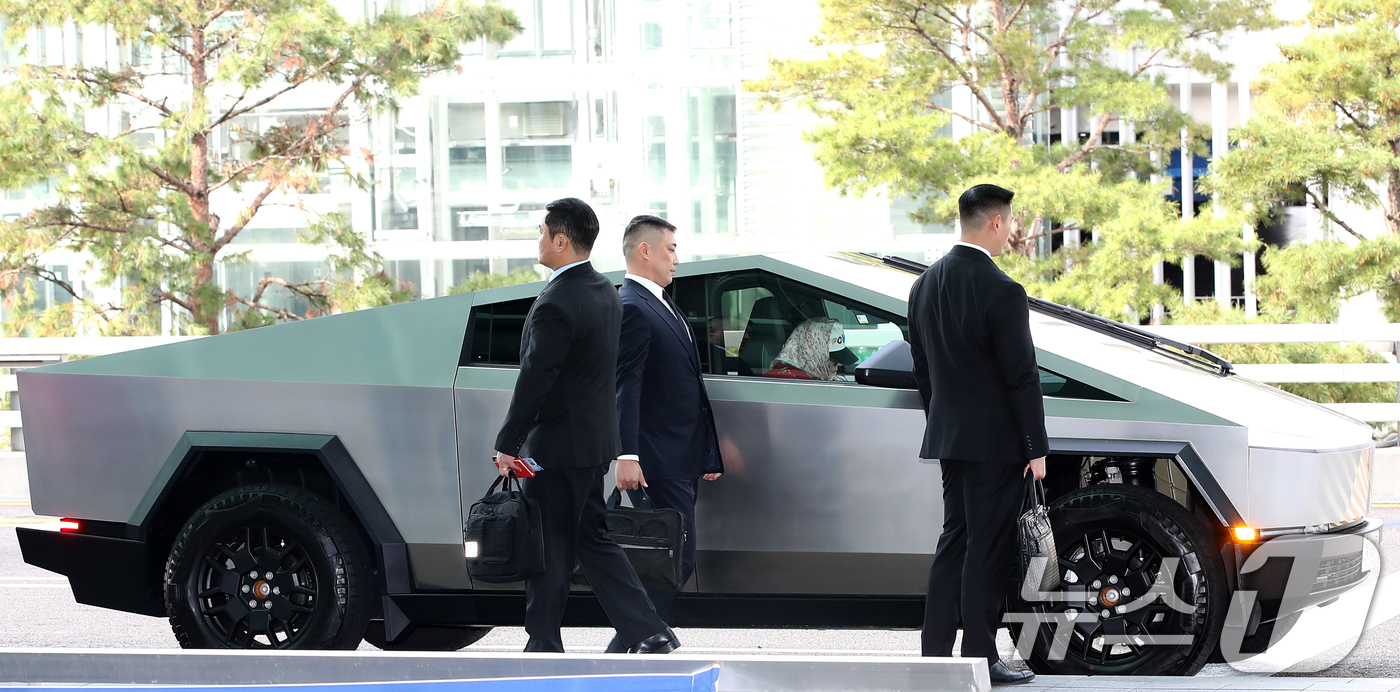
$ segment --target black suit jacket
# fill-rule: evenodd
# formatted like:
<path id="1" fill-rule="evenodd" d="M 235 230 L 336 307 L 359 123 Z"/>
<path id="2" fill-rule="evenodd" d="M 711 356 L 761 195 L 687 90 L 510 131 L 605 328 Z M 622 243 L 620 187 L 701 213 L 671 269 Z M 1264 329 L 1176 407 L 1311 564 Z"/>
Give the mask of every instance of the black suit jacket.
<path id="1" fill-rule="evenodd" d="M 912 287 L 909 303 L 909 325 L 915 375 L 928 419 L 921 458 L 982 462 L 1021 463 L 1047 454 L 1048 446 L 1038 368 L 1030 332 L 1028 298 L 1022 286 L 1002 272 L 987 255 L 973 248 L 955 246 L 947 255 L 928 268 Z"/>
<path id="2" fill-rule="evenodd" d="M 587 263 L 570 268 L 549 282 L 528 313 L 522 334 L 520 372 L 506 418 L 496 441 L 496 450 L 516 456 L 531 456 L 544 468 L 583 468 L 610 463 L 619 453 L 618 427 L 614 392 L 622 305 L 611 282 Z"/>
<path id="3" fill-rule="evenodd" d="M 713 418 L 702 376 L 698 348 L 687 331 L 669 312 L 667 306 L 646 288 L 628 278 L 619 291 L 623 306 L 621 334 L 617 365 L 616 397 L 623 454 L 638 454 L 645 478 L 650 479 L 694 480 L 705 474 L 722 472 Z"/>

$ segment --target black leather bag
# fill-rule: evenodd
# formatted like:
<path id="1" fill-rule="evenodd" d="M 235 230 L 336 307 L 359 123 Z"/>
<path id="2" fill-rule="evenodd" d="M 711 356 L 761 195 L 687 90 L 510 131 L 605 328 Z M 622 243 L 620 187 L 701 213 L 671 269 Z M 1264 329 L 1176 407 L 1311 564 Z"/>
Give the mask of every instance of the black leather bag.
<path id="1" fill-rule="evenodd" d="M 1028 476 L 1026 499 L 1022 513 L 1018 520 L 1018 537 L 1022 570 L 1021 581 L 1022 597 L 1028 600 L 1042 600 L 1044 593 L 1056 590 L 1060 585 L 1060 573 L 1057 550 L 1045 500 L 1045 494 L 1041 481 Z"/>
<path id="2" fill-rule="evenodd" d="M 621 507 L 621 490 L 615 488 L 607 501 L 608 509 L 606 519 L 608 533 L 623 549 L 644 587 L 660 591 L 679 591 L 683 585 L 683 544 L 685 536 L 685 516 L 672 508 L 652 509 L 648 498 L 641 507 Z M 587 580 L 581 568 L 576 565 L 572 579 L 575 584 L 586 584 Z"/>
<path id="3" fill-rule="evenodd" d="M 516 476 L 512 471 L 508 476 L 500 477 L 492 484 L 483 498 L 471 506 L 463 528 L 467 570 L 472 579 L 492 583 L 516 582 L 541 576 L 545 571 L 543 534 L 541 513 L 537 503 L 526 498 Z"/>

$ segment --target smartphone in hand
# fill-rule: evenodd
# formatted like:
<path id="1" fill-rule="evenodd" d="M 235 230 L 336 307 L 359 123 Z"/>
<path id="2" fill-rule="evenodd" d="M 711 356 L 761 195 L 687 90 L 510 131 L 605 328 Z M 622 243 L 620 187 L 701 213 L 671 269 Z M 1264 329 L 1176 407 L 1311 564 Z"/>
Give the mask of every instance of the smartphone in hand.
<path id="1" fill-rule="evenodd" d="M 537 472 L 544 470 L 531 458 L 519 458 L 522 469 L 515 471 L 519 477 L 526 478 L 531 478 L 535 476 Z M 500 469 L 500 465 L 496 460 L 494 456 L 491 461 Z"/>

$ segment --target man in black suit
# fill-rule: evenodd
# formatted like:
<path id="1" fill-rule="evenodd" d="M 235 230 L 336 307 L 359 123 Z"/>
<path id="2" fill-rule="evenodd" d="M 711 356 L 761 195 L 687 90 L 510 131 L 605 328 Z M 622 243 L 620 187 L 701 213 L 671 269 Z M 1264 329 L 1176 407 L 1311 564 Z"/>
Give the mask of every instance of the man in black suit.
<path id="1" fill-rule="evenodd" d="M 621 639 L 632 653 L 667 653 L 679 645 L 675 635 L 658 616 L 621 548 L 608 536 L 602 487 L 609 462 L 620 452 L 614 388 L 622 307 L 613 283 L 593 269 L 588 259 L 600 225 L 588 204 L 570 197 L 547 204 L 547 216 L 540 228 L 539 262 L 554 272 L 528 314 L 522 334 L 520 371 L 507 415 L 496 441 L 496 462 L 501 474 L 522 470 L 521 456 L 532 456 L 543 469 L 523 484 L 526 496 L 539 504 L 543 522 L 546 574 L 526 582 L 526 651 L 563 652 L 561 628 L 574 561 L 581 565 L 598 600 Z"/>
<path id="2" fill-rule="evenodd" d="M 1028 671 L 1012 671 L 999 661 L 995 638 L 1017 548 L 1016 519 L 1023 499 L 1027 473 L 1043 479 L 1048 445 L 1038 371 L 1030 330 L 1028 300 L 1024 288 L 999 269 L 992 258 L 1003 252 L 1009 239 L 1012 191 L 984 183 L 971 188 L 959 197 L 961 240 L 914 283 L 909 300 L 909 327 L 915 374 L 927 419 L 921 458 L 940 460 L 945 516 L 929 579 L 922 647 L 924 656 L 950 656 L 960 622 L 963 630 L 962 655 L 987 657 L 993 684 L 1028 683 L 1034 676 Z"/>
<path id="3" fill-rule="evenodd" d="M 689 579 L 695 564 L 695 503 L 700 478 L 716 481 L 723 470 L 695 337 L 678 305 L 663 291 L 672 281 L 679 261 L 676 251 L 675 226 L 663 219 L 643 214 L 632 219 L 624 232 L 623 248 L 628 270 L 620 291 L 623 307 L 616 389 L 622 453 L 616 461 L 616 484 L 627 491 L 636 505 L 646 497 L 653 507 L 677 509 L 685 517 L 686 535 L 683 547 L 683 579 Z M 647 590 L 660 616 L 667 619 L 679 593 Z M 608 647 L 611 652 L 624 644 L 618 638 Z"/>

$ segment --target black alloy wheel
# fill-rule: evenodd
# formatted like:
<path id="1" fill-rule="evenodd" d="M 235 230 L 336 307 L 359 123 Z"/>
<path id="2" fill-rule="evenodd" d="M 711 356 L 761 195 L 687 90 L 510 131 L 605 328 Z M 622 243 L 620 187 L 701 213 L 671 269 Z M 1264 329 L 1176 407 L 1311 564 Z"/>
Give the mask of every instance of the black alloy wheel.
<path id="1" fill-rule="evenodd" d="M 1058 592 L 1067 598 L 1027 602 L 1021 599 L 1019 577 L 1013 577 L 1012 593 L 1008 597 L 1008 612 L 1037 614 L 1041 619 L 1029 664 L 1034 671 L 1045 674 L 1195 675 L 1204 665 L 1218 643 L 1225 615 L 1228 595 L 1224 567 L 1212 532 L 1172 499 L 1148 489 L 1130 485 L 1110 484 L 1079 489 L 1058 499 L 1049 507 L 1063 581 Z M 1057 660 L 1051 651 L 1057 631 L 1069 634 L 1063 658 Z M 1021 627 L 1012 624 L 1012 635 L 1019 640 Z M 1175 562 L 1174 575 L 1164 568 Z"/>
<path id="2" fill-rule="evenodd" d="M 362 540 L 350 522 L 331 503 L 301 488 L 279 485 L 259 485 L 240 488 L 215 497 L 194 513 L 174 541 L 166 567 L 165 588 L 168 615 L 176 637 L 183 648 L 290 649 L 353 649 L 360 643 L 366 628 L 373 599 L 372 572 Z"/>

